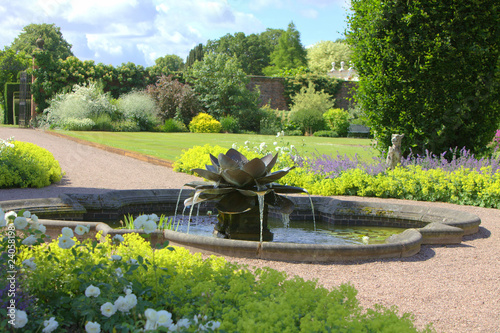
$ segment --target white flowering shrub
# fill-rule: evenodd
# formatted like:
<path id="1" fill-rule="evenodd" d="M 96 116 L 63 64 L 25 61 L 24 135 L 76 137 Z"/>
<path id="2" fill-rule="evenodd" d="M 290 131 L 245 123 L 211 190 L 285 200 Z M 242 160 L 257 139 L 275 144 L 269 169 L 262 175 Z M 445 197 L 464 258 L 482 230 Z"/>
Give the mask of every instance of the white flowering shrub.
<path id="1" fill-rule="evenodd" d="M 351 285 L 344 285 L 331 291 L 317 286 L 316 282 L 287 277 L 285 273 L 266 268 L 252 270 L 227 262 L 224 258 L 212 256 L 203 260 L 200 254 L 193 255 L 187 249 L 161 246 L 153 249 L 146 239 L 135 233 L 124 234 L 123 239 L 97 236 L 80 241 L 73 236 L 88 232 L 89 226 L 78 225 L 74 228 L 62 228 L 59 239 L 49 243 L 21 244 L 32 233 L 27 230 L 35 230 L 35 235 L 40 235 L 42 230 L 36 217 L 28 212 L 0 212 L 0 227 L 5 236 L 0 243 L 2 253 L 10 255 L 8 239 L 16 239 L 11 261 L 23 263 L 18 272 L 25 273 L 16 293 L 29 292 L 32 297 L 30 304 L 21 308 L 16 298 L 16 307 L 6 313 L 7 306 L 1 308 L 0 328 L 21 328 L 23 332 L 87 332 L 218 332 L 321 332 L 336 331 L 339 327 L 349 332 L 417 332 L 409 315 L 399 316 L 396 308 L 362 309 L 355 297 L 356 291 Z M 135 221 L 142 225 L 155 220 L 154 216 Z M 3 285 L 7 279 L 2 275 L 0 293 L 10 286 Z M 69 238 L 71 242 L 60 243 L 61 238 Z"/>
<path id="2" fill-rule="evenodd" d="M 116 118 L 116 106 L 111 103 L 111 98 L 109 94 L 105 94 L 100 86 L 95 83 L 91 82 L 85 85 L 74 85 L 71 92 L 59 94 L 50 101 L 50 106 L 44 110 L 44 117 L 41 124 L 46 124 L 51 127 L 61 127 L 74 123 L 76 119 L 82 120 L 95 118 L 103 114 L 109 115 L 112 119 Z"/>
<path id="3" fill-rule="evenodd" d="M 151 130 L 158 122 L 155 100 L 144 92 L 134 91 L 119 97 L 117 105 L 119 113 L 120 111 L 124 118 L 137 124 L 141 130 L 145 131 L 147 130 Z"/>

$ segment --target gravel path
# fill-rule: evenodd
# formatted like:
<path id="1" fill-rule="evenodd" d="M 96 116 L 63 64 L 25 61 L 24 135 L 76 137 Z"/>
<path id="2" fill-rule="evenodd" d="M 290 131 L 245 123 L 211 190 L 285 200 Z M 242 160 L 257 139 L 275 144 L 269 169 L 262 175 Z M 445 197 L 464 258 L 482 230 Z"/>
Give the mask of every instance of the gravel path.
<path id="1" fill-rule="evenodd" d="M 482 221 L 479 234 L 464 237 L 463 244 L 451 246 L 423 246 L 421 252 L 413 257 L 402 259 L 325 264 L 291 263 L 233 258 L 226 258 L 232 261 L 259 267 L 268 266 L 308 280 L 316 279 L 320 285 L 330 288 L 343 283 L 351 283 L 358 291 L 358 298 L 362 306 L 371 307 L 376 303 L 389 307 L 395 304 L 402 313 L 409 312 L 413 314 L 415 322 L 421 329 L 431 322 L 438 332 L 471 332 L 500 333 L 500 210 L 438 203 L 417 203 L 421 205 L 431 205 L 466 211 L 478 215 Z M 0 190 L 0 201 L 15 199 L 56 196 L 61 193 L 100 193 L 114 189 L 180 188 L 183 184 L 197 178 L 174 172 L 170 169 L 101 150 L 34 130 L 0 127 L 0 140 L 13 136 L 20 141 L 32 142 L 51 151 L 66 173 L 61 183 L 41 189 L 18 189 Z M 400 200 L 349 197 L 349 200 L 408 202 Z"/>

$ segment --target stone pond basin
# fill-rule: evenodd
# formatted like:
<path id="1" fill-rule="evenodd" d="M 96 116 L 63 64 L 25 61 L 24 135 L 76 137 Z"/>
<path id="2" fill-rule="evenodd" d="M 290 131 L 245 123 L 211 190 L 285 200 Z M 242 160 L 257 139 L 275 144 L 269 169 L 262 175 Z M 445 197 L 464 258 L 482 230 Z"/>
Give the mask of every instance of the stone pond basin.
<path id="1" fill-rule="evenodd" d="M 312 201 L 316 220 L 338 225 L 398 227 L 407 229 L 401 233 L 390 236 L 384 244 L 352 245 L 334 245 L 244 241 L 192 235 L 169 230 L 157 231 L 152 234 L 151 241 L 156 243 L 168 240 L 170 245 L 184 247 L 194 252 L 239 257 L 286 261 L 315 262 L 353 261 L 389 258 L 400 258 L 412 256 L 420 251 L 421 245 L 432 244 L 446 245 L 451 244 L 461 244 L 463 236 L 477 233 L 481 222 L 475 214 L 444 208 L 426 206 L 422 203 L 414 204 L 398 204 L 394 203 L 354 201 L 320 196 L 292 195 L 288 197 L 296 204 L 294 211 L 290 216 L 290 220 L 312 220 L 311 199 Z M 84 237 L 94 237 L 96 233 L 101 232 L 103 236 L 134 232 L 141 233 L 141 230 L 115 229 L 111 228 L 106 221 L 117 221 L 127 214 L 157 214 L 174 215 L 180 198 L 179 211 L 183 209 L 182 201 L 189 196 L 191 190 L 182 191 L 180 197 L 178 189 L 160 189 L 156 190 L 115 190 L 100 194 L 77 194 L 67 193 L 54 198 L 1 201 L 0 206 L 6 212 L 11 210 L 18 211 L 24 209 L 36 214 L 47 229 L 47 234 L 54 238 L 59 235 L 63 227 L 73 227 L 79 224 L 91 225 L 90 232 Z M 200 206 L 200 213 L 215 209 L 210 203 Z"/>

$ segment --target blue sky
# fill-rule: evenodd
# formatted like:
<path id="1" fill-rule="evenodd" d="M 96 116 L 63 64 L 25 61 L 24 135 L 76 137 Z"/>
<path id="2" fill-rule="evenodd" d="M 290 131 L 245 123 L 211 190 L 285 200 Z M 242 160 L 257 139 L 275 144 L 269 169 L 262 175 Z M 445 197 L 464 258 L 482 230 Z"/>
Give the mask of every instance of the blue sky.
<path id="1" fill-rule="evenodd" d="M 82 60 L 92 60 L 116 66 L 128 62 L 146 66 L 153 65 L 156 58 L 169 54 L 175 54 L 185 59 L 191 48 L 210 39 L 216 39 L 228 33 L 244 32 L 246 34 L 259 33 L 268 28 L 278 28 L 285 29 L 292 20 L 301 34 L 301 42 L 307 47 L 323 40 L 335 40 L 342 37 L 347 25 L 346 21 L 348 0 L 167 0 L 0 0 L 0 47 L 9 46 L 21 32 L 23 27 L 31 23 L 55 23 L 61 30 L 65 39 L 71 44 L 74 55 Z"/>

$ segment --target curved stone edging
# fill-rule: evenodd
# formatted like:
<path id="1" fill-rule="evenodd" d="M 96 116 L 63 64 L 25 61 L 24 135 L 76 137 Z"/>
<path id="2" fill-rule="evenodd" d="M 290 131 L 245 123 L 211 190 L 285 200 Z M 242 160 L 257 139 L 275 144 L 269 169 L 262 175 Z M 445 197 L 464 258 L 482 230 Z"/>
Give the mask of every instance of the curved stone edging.
<path id="1" fill-rule="evenodd" d="M 407 257 L 418 253 L 422 244 L 460 244 L 463 236 L 477 232 L 481 221 L 475 214 L 437 207 L 377 202 L 350 201 L 327 197 L 311 196 L 316 216 L 330 223 L 353 225 L 365 224 L 387 226 L 397 226 L 409 228 L 400 234 L 391 236 L 384 244 L 370 245 L 326 245 L 241 241 L 189 235 L 168 230 L 152 233 L 151 242 L 162 242 L 167 239 L 171 244 L 185 247 L 192 250 L 238 257 L 258 258 L 271 260 L 317 262 L 358 260 Z M 88 215 L 94 218 L 116 216 L 125 212 L 140 213 L 149 213 L 169 207 L 175 207 L 179 196 L 179 190 L 130 190 L 112 191 L 99 195 L 83 195 L 71 194 L 63 195 L 58 198 L 8 201 L 0 202 L 0 205 L 5 211 L 27 209 L 41 217 L 40 222 L 47 226 L 47 230 L 56 238 L 64 226 L 72 227 L 78 224 L 91 224 L 91 236 L 102 230 L 103 235 L 113 235 L 141 231 L 135 230 L 113 229 L 103 222 L 76 222 L 65 220 L 46 220 L 44 215 L 59 218 L 82 219 Z M 295 203 L 295 211 L 291 217 L 301 219 L 310 214 L 310 198 L 302 195 L 288 197 Z M 180 199 L 182 200 L 190 194 L 188 190 Z"/>

